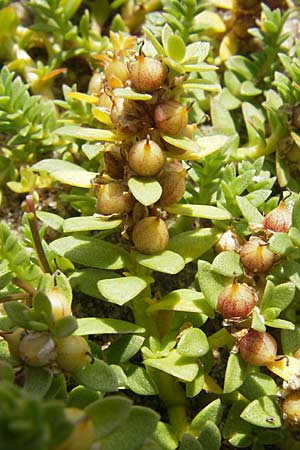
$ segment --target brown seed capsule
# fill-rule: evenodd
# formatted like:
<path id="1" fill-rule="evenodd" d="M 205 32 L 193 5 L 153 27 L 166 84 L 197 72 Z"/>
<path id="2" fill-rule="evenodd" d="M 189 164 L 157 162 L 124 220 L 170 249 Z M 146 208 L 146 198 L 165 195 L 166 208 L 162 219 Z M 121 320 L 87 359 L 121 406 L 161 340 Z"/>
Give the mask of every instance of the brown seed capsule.
<path id="1" fill-rule="evenodd" d="M 102 214 L 106 215 L 117 214 L 121 215 L 129 212 L 133 206 L 134 200 L 131 194 L 127 192 L 124 184 L 120 182 L 112 182 L 106 184 L 100 185 L 97 191 L 97 210 Z"/>
<path id="2" fill-rule="evenodd" d="M 237 253 L 245 242 L 246 242 L 245 239 L 234 232 L 230 229 L 223 234 L 215 246 L 216 251 L 219 253 L 223 251 L 232 251 Z"/>
<path id="3" fill-rule="evenodd" d="M 57 356 L 56 361 L 59 367 L 63 370 L 72 373 L 74 373 L 78 371 L 89 363 L 91 362 L 91 350 L 87 342 L 83 337 L 75 335 L 71 335 L 66 337 L 57 339 L 55 340 Z"/>
<path id="4" fill-rule="evenodd" d="M 142 93 L 153 92 L 162 86 L 166 78 L 167 72 L 165 65 L 160 61 L 154 58 L 150 57 L 145 57 L 141 52 L 138 56 L 135 62 L 131 64 L 130 69 L 130 74 L 131 84 L 133 88 L 137 91 Z"/>
<path id="5" fill-rule="evenodd" d="M 55 344 L 49 333 L 45 332 L 41 332 L 31 331 L 20 341 L 19 349 L 19 353 L 21 360 L 30 366 L 39 367 L 46 366 L 52 363 L 56 358 Z"/>
<path id="6" fill-rule="evenodd" d="M 250 240 L 243 245 L 240 250 L 240 255 L 242 263 L 248 271 L 253 272 L 266 273 L 272 266 L 275 260 L 275 254 L 270 251 L 267 247 L 267 243 L 263 240 L 259 238 L 255 237 L 251 237 Z"/>
<path id="7" fill-rule="evenodd" d="M 179 161 L 175 160 L 173 162 L 166 164 L 161 174 L 159 175 L 158 180 L 161 185 L 162 189 L 162 194 L 159 200 L 158 204 L 162 206 L 167 206 L 171 205 L 180 201 L 184 194 L 185 190 L 186 183 L 185 179 L 187 171 Z"/>
<path id="8" fill-rule="evenodd" d="M 248 363 L 255 365 L 266 365 L 274 360 L 277 353 L 277 345 L 276 341 L 272 335 L 266 332 L 260 332 L 253 330 L 249 330 L 247 334 L 243 337 L 239 343 L 239 349 L 242 359 Z"/>
<path id="9" fill-rule="evenodd" d="M 133 228 L 132 237 L 133 242 L 137 250 L 145 254 L 153 254 L 161 251 L 165 249 L 168 243 L 169 237 L 168 228 L 166 224 L 163 220 L 158 217 L 146 217 L 138 222 Z"/>
<path id="10" fill-rule="evenodd" d="M 223 289 L 219 296 L 218 301 L 218 306 L 217 308 L 224 318 L 227 319 L 239 320 L 244 319 L 250 315 L 254 308 L 256 304 L 257 300 L 257 296 L 255 290 L 251 287 L 244 283 L 238 283 L 234 281 L 233 283 Z"/>
<path id="11" fill-rule="evenodd" d="M 165 162 L 165 156 L 162 150 L 158 144 L 152 140 L 148 138 L 138 142 L 131 147 L 129 151 L 128 158 L 128 162 L 129 166 L 137 175 L 146 177 L 150 177 L 154 176 L 158 174 L 162 168 Z"/>
<path id="12" fill-rule="evenodd" d="M 54 448 L 53 450 L 89 450 L 91 447 L 95 439 L 95 431 L 94 426 L 92 422 L 88 417 L 85 412 L 77 408 L 66 408 L 65 413 L 70 422 L 74 425 L 74 427 L 71 433 L 65 441 Z"/>
<path id="13" fill-rule="evenodd" d="M 157 128 L 164 133 L 172 135 L 176 135 L 178 133 L 186 127 L 188 123 L 188 109 L 184 106 L 178 102 L 173 100 L 170 100 L 163 103 L 157 105 L 154 112 L 154 117 Z"/>
<path id="14" fill-rule="evenodd" d="M 124 176 L 124 170 L 125 164 L 126 162 L 121 153 L 121 149 L 119 146 L 115 145 L 110 145 L 107 147 L 107 151 L 105 151 L 104 156 L 105 165 L 105 169 L 110 176 L 115 179 L 122 179 Z"/>
<path id="15" fill-rule="evenodd" d="M 299 423 L 300 419 L 300 390 L 289 393 L 288 395 L 284 400 L 282 406 L 283 417 L 294 423 Z"/>
<path id="16" fill-rule="evenodd" d="M 264 217 L 263 222 L 264 227 L 275 232 L 280 232 L 287 233 L 292 225 L 292 212 L 291 208 L 287 207 L 284 201 L 281 201 L 278 207 L 277 207 L 271 211 Z"/>

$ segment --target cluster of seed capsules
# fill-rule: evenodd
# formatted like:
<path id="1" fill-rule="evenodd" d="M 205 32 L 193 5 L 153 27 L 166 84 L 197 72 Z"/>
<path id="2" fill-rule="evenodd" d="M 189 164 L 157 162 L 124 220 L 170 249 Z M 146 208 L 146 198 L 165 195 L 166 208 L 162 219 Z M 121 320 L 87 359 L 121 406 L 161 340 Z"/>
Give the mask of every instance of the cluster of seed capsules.
<path id="1" fill-rule="evenodd" d="M 94 183 L 97 200 L 97 212 L 107 217 L 122 217 L 124 225 L 122 236 L 131 241 L 138 251 L 145 254 L 153 254 L 165 250 L 169 239 L 168 227 L 166 223 L 167 213 L 163 208 L 178 202 L 184 196 L 185 186 L 186 170 L 178 159 L 173 157 L 172 150 L 162 138 L 161 134 L 175 135 L 186 132 L 188 125 L 188 108 L 180 103 L 174 95 L 174 77 L 169 76 L 167 66 L 159 59 L 144 55 L 141 48 L 139 53 L 124 51 L 103 56 L 104 69 L 100 85 L 99 104 L 105 107 L 109 114 L 115 132 L 121 136 L 119 142 L 106 145 L 104 156 L 104 168 Z M 158 181 L 161 187 L 161 196 L 154 204 L 146 205 L 138 201 L 128 187 L 128 183 L 132 176 L 142 181 L 153 180 Z M 151 100 L 143 101 L 115 97 L 113 88 L 127 88 L 139 94 L 151 94 Z"/>
<path id="2" fill-rule="evenodd" d="M 265 283 L 265 277 L 278 258 L 268 247 L 268 240 L 274 232 L 288 233 L 292 223 L 292 209 L 285 201 L 281 201 L 279 205 L 265 216 L 260 232 L 260 236 L 251 236 L 248 241 L 230 230 L 224 233 L 217 245 L 217 251 L 229 250 L 238 253 L 244 268 L 246 282 L 238 282 L 235 278 L 232 283 L 224 288 L 219 295 L 217 309 L 227 323 L 236 326 L 234 334 L 238 339 L 236 348 L 244 361 L 256 366 L 265 366 L 272 370 L 285 359 L 287 368 L 289 364 L 289 358 L 285 356 L 277 356 L 277 343 L 274 337 L 268 332 L 260 332 L 250 328 L 243 328 L 247 323 L 255 307 L 259 305 Z M 287 386 L 283 391 L 283 400 L 282 405 L 283 417 L 287 419 L 292 423 L 298 424 L 300 420 L 300 387 L 297 382 L 295 386 Z M 299 359 L 299 351 L 293 357 Z M 297 377 L 300 374 L 294 373 L 293 376 Z"/>

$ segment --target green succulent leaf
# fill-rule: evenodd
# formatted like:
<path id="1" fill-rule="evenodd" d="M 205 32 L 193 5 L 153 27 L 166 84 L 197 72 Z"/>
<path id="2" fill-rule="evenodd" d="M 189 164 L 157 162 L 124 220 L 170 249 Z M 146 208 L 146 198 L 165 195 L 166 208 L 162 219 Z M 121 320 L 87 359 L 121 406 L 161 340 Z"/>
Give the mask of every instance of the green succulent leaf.
<path id="1" fill-rule="evenodd" d="M 109 392 L 116 391 L 118 387 L 118 382 L 114 372 L 104 361 L 97 359 L 96 358 L 92 364 L 88 364 L 75 373 L 73 377 L 78 383 L 83 385 L 90 389 L 95 389 L 93 390 L 100 391 Z"/>
<path id="2" fill-rule="evenodd" d="M 239 277 L 243 275 L 243 271 L 242 266 L 240 261 L 240 257 L 238 254 L 231 251 L 223 251 L 216 256 L 212 264 L 211 269 L 215 272 L 226 277 L 235 277 L 233 276 Z"/>
<path id="3" fill-rule="evenodd" d="M 230 353 L 226 368 L 224 384 L 224 393 L 230 393 L 234 391 L 240 387 L 243 383 L 245 378 L 247 369 L 247 365 L 238 354 Z"/>
<path id="4" fill-rule="evenodd" d="M 208 262 L 200 260 L 198 263 L 198 279 L 201 290 L 209 304 L 210 304 L 212 308 L 216 309 L 218 301 L 218 298 L 223 289 L 224 289 L 225 281 L 224 277 L 216 273 L 212 270 L 212 266 Z"/>
<path id="5" fill-rule="evenodd" d="M 68 233 L 85 231 L 102 230 L 107 230 L 116 228 L 121 225 L 121 220 L 104 220 L 101 218 L 93 216 L 85 216 L 81 217 L 75 217 L 69 218 L 64 220 L 62 224 L 64 233 Z"/>
<path id="6" fill-rule="evenodd" d="M 269 249 L 274 253 L 280 255 L 285 256 L 293 252 L 294 248 L 293 243 L 291 239 L 286 233 L 277 232 L 273 234 L 273 235 L 269 241 Z"/>
<path id="7" fill-rule="evenodd" d="M 182 332 L 179 341 L 177 345 L 177 351 L 180 355 L 194 357 L 201 357 L 209 351 L 209 345 L 206 336 L 204 332 L 198 328 L 188 328 Z"/>
<path id="8" fill-rule="evenodd" d="M 136 258 L 137 262 L 141 265 L 160 272 L 172 274 L 175 274 L 181 271 L 184 267 L 184 261 L 182 257 L 178 254 L 174 252 L 169 250 L 165 250 L 155 255 L 151 255 L 137 254 Z"/>
<path id="9" fill-rule="evenodd" d="M 219 425 L 221 421 L 223 412 L 221 400 L 220 399 L 216 399 L 203 408 L 193 419 L 191 423 L 189 428 L 189 432 L 195 435 L 199 435 L 199 434 L 205 425 L 208 420 L 213 421 L 217 425 Z"/>
<path id="10" fill-rule="evenodd" d="M 128 185 L 131 192 L 135 199 L 144 205 L 149 206 L 157 202 L 161 196 L 162 192 L 162 188 L 158 181 L 154 179 L 146 179 L 134 177 L 131 177 L 128 182 Z"/>
<path id="11" fill-rule="evenodd" d="M 198 258 L 203 254 L 207 252 L 220 239 L 221 233 L 215 228 L 201 228 L 197 230 L 188 231 L 181 233 L 177 234 L 170 239 L 167 248 L 181 255 L 183 258 L 186 264 Z"/>
<path id="12" fill-rule="evenodd" d="M 151 100 L 152 96 L 148 94 L 139 93 L 128 87 L 124 88 L 118 88 L 113 90 L 114 96 L 118 98 L 122 98 L 131 100 L 140 101 L 146 101 Z"/>
<path id="13" fill-rule="evenodd" d="M 277 386 L 274 380 L 269 376 L 265 374 L 261 373 L 249 373 L 246 377 L 242 385 L 239 390 L 247 399 L 251 401 L 256 399 L 265 395 L 268 396 L 276 396 L 277 392 Z"/>
<path id="14" fill-rule="evenodd" d="M 121 306 L 134 298 L 142 292 L 146 288 L 148 284 L 154 281 L 151 277 L 145 277 L 130 276 L 126 277 L 104 280 L 100 280 L 97 285 L 101 294 L 109 301 L 113 303 L 117 304 Z"/>
<path id="15" fill-rule="evenodd" d="M 77 319 L 78 324 L 78 328 L 74 334 L 85 336 L 91 334 L 127 334 L 144 333 L 145 329 L 139 326 L 132 323 L 117 319 L 113 319 L 109 318 L 105 319 L 89 317 L 87 318 L 81 318 Z"/>
<path id="16" fill-rule="evenodd" d="M 109 347 L 105 352 L 105 358 L 109 363 L 114 364 L 120 364 L 125 363 L 131 359 L 141 348 L 144 342 L 145 338 L 142 336 L 137 335 L 127 336 L 126 335 L 120 337 L 112 343 Z"/>
<path id="17" fill-rule="evenodd" d="M 51 385 L 53 377 L 53 373 L 48 370 L 44 368 L 36 367 L 31 367 L 27 366 L 25 370 L 25 382 L 24 389 L 31 394 L 36 395 L 34 396 L 44 397 Z"/>
<path id="18" fill-rule="evenodd" d="M 56 129 L 55 132 L 57 135 L 70 137 L 71 138 L 76 138 L 81 139 L 87 141 L 102 141 L 113 142 L 119 139 L 120 136 L 109 130 L 104 130 L 91 128 L 87 128 L 76 126 L 71 126 L 71 125 Z"/>
<path id="19" fill-rule="evenodd" d="M 180 204 L 175 204 L 175 205 L 164 207 L 168 212 L 172 214 L 179 214 L 187 216 L 192 217 L 204 218 L 214 220 L 229 220 L 231 217 L 230 213 L 225 209 L 207 205 Z"/>
<path id="20" fill-rule="evenodd" d="M 172 350 L 166 357 L 156 359 L 152 358 L 148 358 L 144 360 L 144 365 L 152 367 L 167 373 L 173 376 L 178 378 L 183 381 L 192 381 L 196 376 L 198 372 L 198 365 L 194 358 L 192 358 L 180 355 L 176 350 Z"/>
<path id="21" fill-rule="evenodd" d="M 209 420 L 208 420 L 202 429 L 198 439 L 202 445 L 207 450 L 219 450 L 221 445 L 221 433 L 219 429 L 213 421 Z"/>
<path id="22" fill-rule="evenodd" d="M 278 406 L 275 400 L 267 396 L 263 396 L 254 400 L 245 408 L 241 414 L 241 418 L 247 422 L 259 427 L 268 428 L 277 428 L 281 427 L 282 423 L 281 414 Z"/>

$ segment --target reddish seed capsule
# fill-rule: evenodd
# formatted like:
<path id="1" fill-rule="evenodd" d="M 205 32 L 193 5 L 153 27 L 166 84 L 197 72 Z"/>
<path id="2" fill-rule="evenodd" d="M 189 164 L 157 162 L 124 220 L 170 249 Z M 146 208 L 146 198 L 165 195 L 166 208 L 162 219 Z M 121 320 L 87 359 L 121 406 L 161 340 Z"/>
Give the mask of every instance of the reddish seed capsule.
<path id="1" fill-rule="evenodd" d="M 220 239 L 215 246 L 216 251 L 219 253 L 223 251 L 228 251 L 239 252 L 239 251 L 244 243 L 245 243 L 245 239 L 235 233 L 230 229 L 229 229 L 222 235 Z"/>
<path id="2" fill-rule="evenodd" d="M 283 417 L 294 423 L 299 423 L 300 419 L 300 391 L 295 391 L 288 394 L 288 395 L 284 400 L 282 406 Z"/>
<path id="3" fill-rule="evenodd" d="M 163 103 L 157 105 L 154 112 L 154 117 L 157 128 L 164 133 L 174 135 L 178 133 L 186 127 L 188 123 L 188 112 L 187 108 L 178 102 L 173 100 L 170 100 Z"/>
<path id="4" fill-rule="evenodd" d="M 161 206 L 166 206 L 171 205 L 180 201 L 183 196 L 185 192 L 186 180 L 185 182 L 186 172 L 187 172 L 179 161 L 176 160 L 171 163 L 166 164 L 161 174 L 159 175 L 158 180 L 162 187 L 162 194 L 159 200 L 158 204 Z"/>
<path id="5" fill-rule="evenodd" d="M 150 217 L 146 217 L 138 222 L 133 228 L 132 237 L 133 242 L 137 250 L 145 254 L 153 254 L 164 250 L 168 243 L 169 237 L 168 228 L 165 222 L 161 218 L 152 216 Z"/>
<path id="6" fill-rule="evenodd" d="M 224 288 L 220 294 L 218 300 L 218 310 L 222 315 L 225 319 L 229 319 L 238 320 L 244 319 L 250 315 L 254 308 L 256 304 L 257 300 L 257 296 L 254 289 L 246 284 L 242 283 L 233 282 L 232 284 Z"/>
<path id="7" fill-rule="evenodd" d="M 129 151 L 128 158 L 128 162 L 129 166 L 137 175 L 146 177 L 150 177 L 154 176 L 158 174 L 162 168 L 165 162 L 165 156 L 162 150 L 158 144 L 152 140 L 148 138 L 138 142 L 131 147 Z"/>
<path id="8" fill-rule="evenodd" d="M 106 215 L 117 214 L 121 215 L 129 212 L 133 206 L 134 200 L 131 194 L 127 192 L 125 187 L 123 183 L 119 182 L 112 182 L 110 183 L 101 185 L 98 189 L 97 194 L 97 210 L 102 214 Z"/>
<path id="9" fill-rule="evenodd" d="M 292 210 L 286 206 L 285 202 L 282 201 L 276 208 L 268 213 L 265 217 L 263 221 L 263 226 L 266 228 L 275 232 L 280 232 L 287 233 L 292 225 Z"/>
<path id="10" fill-rule="evenodd" d="M 167 72 L 165 65 L 160 61 L 154 58 L 150 57 L 146 57 L 142 54 L 140 54 L 135 62 L 131 64 L 130 71 L 130 76 L 132 87 L 137 91 L 142 93 L 153 92 L 162 86 L 166 78 Z"/>
<path id="11" fill-rule="evenodd" d="M 248 363 L 259 366 L 262 365 L 266 365 L 274 360 L 277 353 L 277 345 L 276 341 L 273 336 L 266 332 L 259 332 L 254 330 L 250 330 L 241 340 L 239 344 L 239 349 L 242 359 Z"/>
<path id="12" fill-rule="evenodd" d="M 242 263 L 250 272 L 255 272 L 266 273 L 272 266 L 275 260 L 275 254 L 270 251 L 267 247 L 267 243 L 263 240 L 259 238 L 255 237 L 251 237 L 250 240 L 243 245 L 240 250 L 240 255 Z"/>

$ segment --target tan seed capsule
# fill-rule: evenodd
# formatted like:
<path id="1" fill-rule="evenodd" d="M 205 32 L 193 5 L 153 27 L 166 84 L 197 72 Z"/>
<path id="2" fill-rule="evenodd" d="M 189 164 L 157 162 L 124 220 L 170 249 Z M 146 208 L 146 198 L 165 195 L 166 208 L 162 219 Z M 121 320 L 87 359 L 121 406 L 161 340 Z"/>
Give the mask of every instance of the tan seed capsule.
<path id="1" fill-rule="evenodd" d="M 135 62 L 131 64 L 130 69 L 130 74 L 131 84 L 133 88 L 137 91 L 142 93 L 153 92 L 162 86 L 166 78 L 167 72 L 165 65 L 160 61 L 154 58 L 150 57 L 146 57 L 142 54 L 140 54 Z"/>
<path id="2" fill-rule="evenodd" d="M 105 66 L 104 73 L 108 81 L 113 77 L 118 79 L 124 84 L 129 78 L 130 74 L 126 63 L 116 58 L 115 58 L 111 61 Z"/>
<path id="3" fill-rule="evenodd" d="M 53 340 L 49 334 L 45 332 L 41 332 L 31 331 L 20 341 L 19 350 L 20 359 L 25 363 L 30 366 L 39 367 L 46 366 L 52 363 L 56 359 L 56 355 L 55 344 Z"/>
<path id="4" fill-rule="evenodd" d="M 164 133 L 172 135 L 176 135 L 178 133 L 186 127 L 188 123 L 188 112 L 187 108 L 178 102 L 173 100 L 170 100 L 163 103 L 157 105 L 154 112 L 154 117 L 157 128 Z"/>
<path id="5" fill-rule="evenodd" d="M 5 332 L 1 333 L 1 337 L 3 337 L 7 343 L 9 348 L 10 353 L 17 361 L 20 360 L 20 353 L 19 348 L 21 340 L 24 338 L 25 334 L 26 334 L 24 329 L 22 328 L 17 328 L 17 329 L 11 332 Z"/>
<path id="6" fill-rule="evenodd" d="M 131 194 L 127 192 L 124 184 L 120 182 L 112 182 L 105 184 L 99 186 L 97 193 L 97 210 L 102 214 L 106 215 L 117 214 L 121 215 L 129 212 L 133 206 L 134 200 Z"/>
<path id="7" fill-rule="evenodd" d="M 83 337 L 75 335 L 71 335 L 63 338 L 58 338 L 55 340 L 57 356 L 56 361 L 61 370 L 68 371 L 66 372 L 74 373 L 78 371 L 89 363 L 91 362 L 91 350 L 87 342 Z"/>
<path id="8" fill-rule="evenodd" d="M 239 343 L 239 348 L 240 354 L 243 360 L 251 364 L 259 366 L 262 365 L 266 365 L 273 361 L 277 353 L 277 345 L 276 341 L 270 333 L 264 332 L 259 332 L 254 330 L 250 330 L 241 340 Z"/>
<path id="9" fill-rule="evenodd" d="M 299 423 L 300 419 L 300 391 L 296 391 L 288 394 L 288 395 L 284 400 L 282 406 L 283 417 L 293 423 Z"/>
<path id="10" fill-rule="evenodd" d="M 185 180 L 187 172 L 179 161 L 176 160 L 171 163 L 166 164 L 161 174 L 159 175 L 158 180 L 161 185 L 162 189 L 162 194 L 159 200 L 158 204 L 162 206 L 167 206 L 171 205 L 180 201 L 183 196 L 185 192 L 186 180 Z"/>
<path id="11" fill-rule="evenodd" d="M 247 242 L 241 247 L 240 252 L 241 261 L 244 266 L 248 271 L 253 272 L 264 273 L 268 272 L 271 268 L 275 260 L 275 254 L 270 251 L 267 247 L 267 243 L 263 240 L 259 238 L 255 237 L 251 237 L 249 241 Z"/>
<path id="12" fill-rule="evenodd" d="M 226 319 L 239 320 L 247 318 L 252 312 L 256 304 L 257 300 L 257 296 L 254 289 L 246 284 L 234 282 L 223 289 L 219 296 L 218 301 L 218 305 L 217 309 L 222 315 Z"/>
<path id="13" fill-rule="evenodd" d="M 232 251 L 238 253 L 242 246 L 246 242 L 244 238 L 238 235 L 230 229 L 223 234 L 215 246 L 216 251 L 219 253 L 223 251 Z"/>
<path id="14" fill-rule="evenodd" d="M 70 422 L 73 423 L 74 427 L 71 433 L 67 439 L 62 443 L 55 447 L 53 450 L 90 450 L 91 447 L 95 439 L 95 431 L 94 426 L 92 422 L 88 417 L 85 412 L 77 408 L 66 408 L 65 413 Z"/>
<path id="15" fill-rule="evenodd" d="M 148 137 L 148 138 L 138 142 L 131 147 L 129 151 L 128 158 L 128 162 L 130 169 L 138 175 L 144 177 L 151 177 L 157 175 L 160 171 L 164 165 L 166 159 L 164 154 L 162 150 L 159 145 Z"/>
<path id="16" fill-rule="evenodd" d="M 133 242 L 137 250 L 145 254 L 153 254 L 164 250 L 168 243 L 169 237 L 168 228 L 166 224 L 163 220 L 158 217 L 146 217 L 138 222 L 133 228 L 132 237 Z"/>

